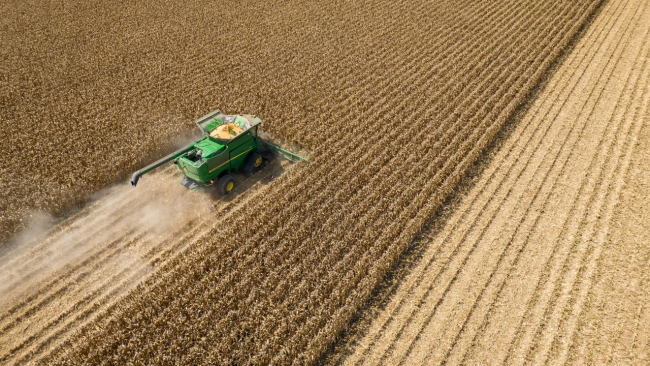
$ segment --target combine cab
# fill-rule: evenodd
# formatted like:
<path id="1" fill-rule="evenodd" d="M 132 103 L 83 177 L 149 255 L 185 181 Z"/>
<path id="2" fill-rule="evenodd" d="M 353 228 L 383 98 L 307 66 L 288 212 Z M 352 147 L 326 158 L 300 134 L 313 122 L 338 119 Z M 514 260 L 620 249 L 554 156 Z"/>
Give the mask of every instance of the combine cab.
<path id="1" fill-rule="evenodd" d="M 196 123 L 203 132 L 203 137 L 182 149 L 167 156 L 134 173 L 131 182 L 132 186 L 136 186 L 141 176 L 172 160 L 179 171 L 185 176 L 181 183 L 188 188 L 194 190 L 201 186 L 208 186 L 216 184 L 219 191 L 223 194 L 227 194 L 231 192 L 235 185 L 234 173 L 241 173 L 247 177 L 253 174 L 264 166 L 265 162 L 273 155 L 278 155 L 292 161 L 301 161 L 306 163 L 307 159 L 262 139 L 258 135 L 258 130 L 262 125 L 262 121 L 254 115 L 225 115 L 217 110 L 197 120 Z"/>

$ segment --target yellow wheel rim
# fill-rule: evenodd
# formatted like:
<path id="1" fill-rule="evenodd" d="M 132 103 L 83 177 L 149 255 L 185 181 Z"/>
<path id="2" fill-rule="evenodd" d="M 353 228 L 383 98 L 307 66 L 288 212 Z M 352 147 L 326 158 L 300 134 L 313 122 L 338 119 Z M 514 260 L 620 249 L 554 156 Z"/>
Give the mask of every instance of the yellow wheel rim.
<path id="1" fill-rule="evenodd" d="M 231 191 L 233 189 L 234 185 L 234 183 L 233 182 L 229 182 L 226 186 L 226 190 L 229 191 Z"/>
<path id="2" fill-rule="evenodd" d="M 263 160 L 261 156 L 257 157 L 257 158 L 254 163 L 254 167 L 257 168 L 261 166 Z"/>

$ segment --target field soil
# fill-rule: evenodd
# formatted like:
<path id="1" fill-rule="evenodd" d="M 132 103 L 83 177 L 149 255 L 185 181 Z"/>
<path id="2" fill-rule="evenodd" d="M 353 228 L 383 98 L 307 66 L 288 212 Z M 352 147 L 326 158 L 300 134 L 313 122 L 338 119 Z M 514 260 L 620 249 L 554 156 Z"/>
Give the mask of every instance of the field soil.
<path id="1" fill-rule="evenodd" d="M 609 1 L 524 115 L 489 159 L 484 169 L 442 226 L 421 237 L 422 252 L 388 292 L 387 300 L 371 305 L 360 315 L 355 332 L 350 332 L 324 363 L 352 365 L 371 364 L 400 365 L 441 364 L 466 365 L 511 364 L 647 364 L 650 360 L 649 260 L 650 200 L 650 3 L 639 0 L 614 0 Z"/>

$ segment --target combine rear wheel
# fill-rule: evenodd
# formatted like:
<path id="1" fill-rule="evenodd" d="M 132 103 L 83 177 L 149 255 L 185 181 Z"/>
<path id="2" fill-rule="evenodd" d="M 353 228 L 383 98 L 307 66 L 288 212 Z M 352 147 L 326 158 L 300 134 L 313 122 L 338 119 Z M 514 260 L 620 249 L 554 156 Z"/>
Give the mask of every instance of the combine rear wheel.
<path id="1" fill-rule="evenodd" d="M 217 183 L 217 187 L 220 193 L 224 195 L 226 195 L 230 193 L 233 189 L 235 185 L 235 180 L 233 176 L 229 174 L 226 174 L 219 179 Z"/>
<path id="2" fill-rule="evenodd" d="M 257 152 L 251 152 L 246 158 L 242 172 L 245 177 L 249 177 L 261 169 L 263 165 L 264 161 L 262 155 Z"/>

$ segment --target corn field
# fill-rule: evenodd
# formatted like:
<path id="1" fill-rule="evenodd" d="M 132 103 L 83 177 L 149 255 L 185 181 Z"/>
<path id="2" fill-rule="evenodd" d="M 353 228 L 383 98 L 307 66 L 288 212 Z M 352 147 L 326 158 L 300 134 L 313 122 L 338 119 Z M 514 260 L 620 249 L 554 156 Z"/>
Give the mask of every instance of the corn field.
<path id="1" fill-rule="evenodd" d="M 90 192 L 124 179 L 133 169 L 173 149 L 173 138 L 192 129 L 192 119 L 218 107 L 228 113 L 253 113 L 263 118 L 266 130 L 312 153 L 309 167 L 292 167 L 252 199 L 220 218 L 201 239 L 150 275 L 146 281 L 86 325 L 42 362 L 49 364 L 301 364 L 316 362 L 349 322 L 387 272 L 431 218 L 523 102 L 601 2 L 596 0 L 388 1 L 221 2 L 214 4 L 192 0 L 184 2 L 54 2 L 25 14 L 30 2 L 2 6 L 3 35 L 9 45 L 4 52 L 1 104 L 3 153 L 10 158 L 0 177 L 6 199 L 0 204 L 4 236 L 14 234 L 28 210 L 41 209 L 61 214 L 88 199 Z"/>

